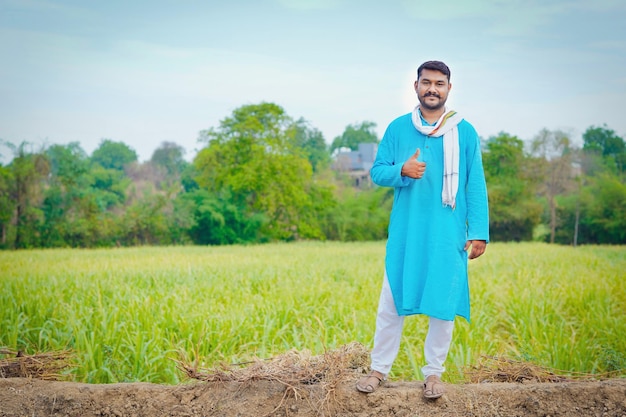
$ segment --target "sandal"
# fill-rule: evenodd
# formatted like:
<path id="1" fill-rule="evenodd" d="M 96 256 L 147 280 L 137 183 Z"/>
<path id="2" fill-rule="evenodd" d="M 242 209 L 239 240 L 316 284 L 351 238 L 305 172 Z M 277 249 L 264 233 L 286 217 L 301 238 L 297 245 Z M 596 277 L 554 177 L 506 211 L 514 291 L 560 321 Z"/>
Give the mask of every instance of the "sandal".
<path id="1" fill-rule="evenodd" d="M 376 371 L 372 371 L 366 376 L 361 379 L 356 385 L 356 389 L 361 392 L 368 393 L 372 393 L 385 382 L 385 378 L 380 372 Z"/>
<path id="2" fill-rule="evenodd" d="M 429 375 L 425 380 L 424 385 L 424 389 L 423 394 L 425 398 L 430 399 L 436 399 L 441 397 L 445 392 L 444 384 L 441 382 L 440 378 L 436 375 Z M 438 389 L 435 389 L 436 386 L 442 386 Z"/>

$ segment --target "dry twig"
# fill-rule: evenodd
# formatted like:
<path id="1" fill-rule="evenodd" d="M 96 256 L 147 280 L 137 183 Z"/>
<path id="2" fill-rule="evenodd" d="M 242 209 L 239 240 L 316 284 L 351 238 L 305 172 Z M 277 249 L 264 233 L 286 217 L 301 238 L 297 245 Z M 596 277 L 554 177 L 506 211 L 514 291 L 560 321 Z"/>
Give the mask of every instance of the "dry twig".
<path id="1" fill-rule="evenodd" d="M 5 378 L 33 378 L 45 380 L 60 380 L 64 379 L 63 371 L 72 366 L 72 356 L 71 352 L 67 351 L 52 352 L 27 355 L 20 351 L 15 352 L 8 349 L 0 349 L 0 355 L 7 355 L 11 357 L 0 359 L 0 377 Z"/>
<path id="2" fill-rule="evenodd" d="M 465 373 L 469 378 L 469 382 L 473 383 L 494 382 L 566 382 L 574 380 L 589 379 L 595 379 L 605 376 L 610 376 L 614 373 L 600 374 L 593 374 L 569 372 L 544 367 L 527 362 L 493 356 L 483 356 L 477 365 L 473 366 Z"/>
<path id="3" fill-rule="evenodd" d="M 341 383 L 354 378 L 355 373 L 361 372 L 369 365 L 369 351 L 361 344 L 354 342 L 336 350 L 327 352 L 318 356 L 312 356 L 309 351 L 299 352 L 293 349 L 280 356 L 264 360 L 260 359 L 245 363 L 249 365 L 241 369 L 240 364 L 222 365 L 210 370 L 198 369 L 197 362 L 191 365 L 178 361 L 178 367 L 190 378 L 208 382 L 234 382 L 245 383 L 262 380 L 278 382 L 285 386 L 285 395 L 277 407 L 281 406 L 288 392 L 293 392 L 295 396 L 305 397 L 303 391 L 304 387 L 317 384 L 323 388 L 325 395 L 316 406 L 320 410 L 329 405 L 337 387 Z"/>

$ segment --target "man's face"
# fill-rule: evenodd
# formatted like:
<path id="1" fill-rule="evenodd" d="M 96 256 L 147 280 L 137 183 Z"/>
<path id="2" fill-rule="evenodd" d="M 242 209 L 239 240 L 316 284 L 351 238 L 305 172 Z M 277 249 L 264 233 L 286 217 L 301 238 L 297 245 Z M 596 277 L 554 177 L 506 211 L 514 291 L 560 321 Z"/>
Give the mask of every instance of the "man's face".
<path id="1" fill-rule="evenodd" d="M 414 84 L 415 90 L 417 94 L 421 107 L 430 110 L 437 110 L 443 108 L 447 100 L 448 94 L 452 86 L 448 81 L 447 76 L 441 72 L 435 70 L 423 69 L 419 78 Z"/>

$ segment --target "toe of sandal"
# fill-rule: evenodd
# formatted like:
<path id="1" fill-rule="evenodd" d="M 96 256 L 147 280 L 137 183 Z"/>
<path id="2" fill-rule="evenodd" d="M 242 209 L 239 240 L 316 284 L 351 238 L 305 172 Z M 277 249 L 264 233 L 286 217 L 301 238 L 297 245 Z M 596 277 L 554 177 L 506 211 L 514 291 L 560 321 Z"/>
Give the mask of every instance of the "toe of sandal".
<path id="1" fill-rule="evenodd" d="M 425 380 L 424 385 L 423 396 L 428 399 L 436 399 L 442 397 L 445 392 L 444 386 L 440 379 L 436 376 L 430 376 Z M 442 389 L 437 392 L 435 390 L 435 386 L 439 386 L 438 385 L 442 387 Z"/>
<path id="2" fill-rule="evenodd" d="M 356 385 L 356 389 L 361 392 L 366 393 L 371 393 L 375 391 L 384 383 L 384 379 L 373 373 L 371 373 L 361 379 Z"/>

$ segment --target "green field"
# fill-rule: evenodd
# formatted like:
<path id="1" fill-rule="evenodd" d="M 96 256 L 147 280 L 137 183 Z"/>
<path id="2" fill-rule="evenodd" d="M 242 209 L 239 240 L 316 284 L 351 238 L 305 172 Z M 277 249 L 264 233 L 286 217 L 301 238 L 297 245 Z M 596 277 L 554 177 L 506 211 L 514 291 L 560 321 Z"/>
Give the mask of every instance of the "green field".
<path id="1" fill-rule="evenodd" d="M 191 247 L 155 247 L 91 250 L 43 250 L 0 252 L 0 346 L 31 353 L 69 349 L 75 353 L 78 366 L 71 371 L 74 380 L 93 383 L 140 381 L 176 384 L 183 378 L 172 359 L 199 362 L 204 367 L 272 357 L 291 349 L 319 354 L 357 340 L 371 349 L 377 303 L 383 274 L 384 242 L 360 243 L 304 242 L 250 246 Z M 599 246 L 568 247 L 534 243 L 493 243 L 483 257 L 470 262 L 472 323 L 458 318 L 445 378 L 455 383 L 466 379 L 463 371 L 487 354 L 531 361 L 539 365 L 570 372 L 626 374 L 626 247 Z M 401 352 L 390 375 L 391 379 L 419 380 L 426 320 L 422 315 L 406 319 Z"/>

